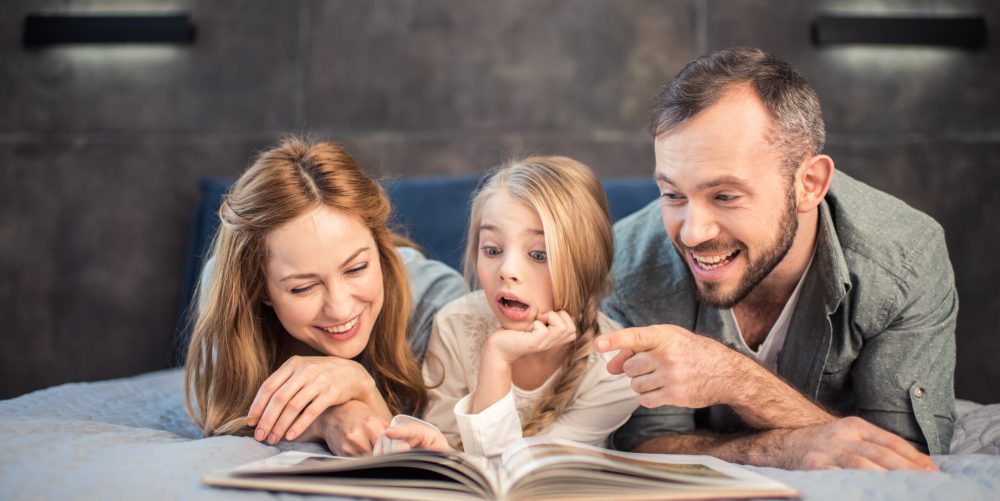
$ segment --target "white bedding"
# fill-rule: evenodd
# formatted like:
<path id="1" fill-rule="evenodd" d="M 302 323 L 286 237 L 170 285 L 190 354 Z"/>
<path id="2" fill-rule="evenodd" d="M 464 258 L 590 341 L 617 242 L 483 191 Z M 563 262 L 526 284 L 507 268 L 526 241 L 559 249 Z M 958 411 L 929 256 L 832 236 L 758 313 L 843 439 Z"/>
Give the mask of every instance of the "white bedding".
<path id="1" fill-rule="evenodd" d="M 293 495 L 209 488 L 201 483 L 203 475 L 259 459 L 290 449 L 321 451 L 319 445 L 283 443 L 276 447 L 261 444 L 250 438 L 232 437 L 201 438 L 198 428 L 189 420 L 183 406 L 181 370 L 177 369 L 104 382 L 67 384 L 0 402 L 0 434 L 4 442 L 0 457 L 0 499 L 160 499 L 301 498 Z M 934 457 L 944 472 L 936 474 L 908 472 L 883 473 L 852 471 L 792 472 L 769 468 L 751 468 L 800 490 L 804 499 L 937 499 L 951 501 L 971 499 L 1000 500 L 1000 409 L 1000 405 L 983 406 L 969 402 L 958 402 L 960 416 L 952 446 L 953 455 Z"/>

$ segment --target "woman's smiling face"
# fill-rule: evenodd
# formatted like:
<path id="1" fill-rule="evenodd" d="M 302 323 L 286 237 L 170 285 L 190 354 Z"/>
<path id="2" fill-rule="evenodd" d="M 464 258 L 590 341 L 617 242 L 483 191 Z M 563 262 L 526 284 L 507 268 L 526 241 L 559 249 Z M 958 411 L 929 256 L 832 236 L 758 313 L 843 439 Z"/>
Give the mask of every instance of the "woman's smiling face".
<path id="1" fill-rule="evenodd" d="M 269 234 L 267 240 L 268 255 L 266 264 L 267 304 L 273 308 L 281 324 L 290 335 L 322 354 L 353 359 L 363 351 L 368 342 L 384 301 L 384 292 L 379 252 L 371 232 L 360 218 L 332 208 L 320 206 L 282 225 Z"/>

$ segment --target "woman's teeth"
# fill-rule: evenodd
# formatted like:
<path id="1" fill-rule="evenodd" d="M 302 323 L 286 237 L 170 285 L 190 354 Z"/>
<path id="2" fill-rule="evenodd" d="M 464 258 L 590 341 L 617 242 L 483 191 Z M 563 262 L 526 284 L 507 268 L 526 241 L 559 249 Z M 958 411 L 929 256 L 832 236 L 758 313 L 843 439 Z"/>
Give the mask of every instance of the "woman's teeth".
<path id="1" fill-rule="evenodd" d="M 338 326 L 328 327 L 322 327 L 325 331 L 332 334 L 345 332 L 353 328 L 357 323 L 360 317 L 355 317 L 355 318 L 345 323 Z"/>

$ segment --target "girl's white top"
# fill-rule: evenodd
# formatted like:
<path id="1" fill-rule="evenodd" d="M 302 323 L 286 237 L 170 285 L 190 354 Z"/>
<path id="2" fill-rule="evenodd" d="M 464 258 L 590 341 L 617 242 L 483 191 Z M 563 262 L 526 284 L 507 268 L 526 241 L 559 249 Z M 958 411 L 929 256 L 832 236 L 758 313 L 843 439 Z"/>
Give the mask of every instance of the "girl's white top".
<path id="1" fill-rule="evenodd" d="M 442 308 L 435 317 L 423 368 L 424 380 L 429 387 L 429 402 L 423 419 L 439 427 L 453 448 L 474 454 L 490 457 L 499 455 L 512 441 L 522 437 L 522 423 L 555 382 L 560 370 L 537 388 L 527 391 L 514 385 L 505 397 L 478 414 L 471 414 L 472 395 L 476 388 L 482 347 L 488 336 L 501 327 L 491 310 L 483 291 L 479 290 L 454 300 Z M 562 438 L 605 448 L 610 435 L 627 420 L 638 406 L 638 395 L 632 390 L 628 376 L 610 374 L 605 366 L 617 352 L 602 353 L 592 352 L 587 362 L 588 366 L 565 411 L 536 435 Z M 621 329 L 620 325 L 601 313 L 599 317 L 600 333 L 606 333 Z"/>

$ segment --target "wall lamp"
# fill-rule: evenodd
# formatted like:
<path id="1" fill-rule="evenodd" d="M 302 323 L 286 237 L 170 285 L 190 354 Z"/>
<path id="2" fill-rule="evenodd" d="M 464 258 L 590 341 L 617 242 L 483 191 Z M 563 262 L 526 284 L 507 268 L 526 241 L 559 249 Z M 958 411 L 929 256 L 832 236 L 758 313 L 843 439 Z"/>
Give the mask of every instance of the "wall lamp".
<path id="1" fill-rule="evenodd" d="M 25 17 L 22 41 L 24 47 L 35 48 L 68 44 L 192 44 L 195 38 L 195 26 L 188 14 L 143 14 L 139 15 L 123 14 L 77 15 L 72 14 L 29 14 Z"/>
<path id="2" fill-rule="evenodd" d="M 985 46 L 987 29 L 984 17 L 980 15 L 953 17 L 897 17 L 841 16 L 823 15 L 813 21 L 811 27 L 811 38 L 814 45 L 821 46 L 852 44 L 941 46 L 971 49 L 979 49 Z"/>

